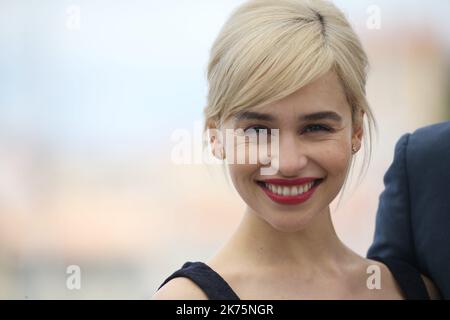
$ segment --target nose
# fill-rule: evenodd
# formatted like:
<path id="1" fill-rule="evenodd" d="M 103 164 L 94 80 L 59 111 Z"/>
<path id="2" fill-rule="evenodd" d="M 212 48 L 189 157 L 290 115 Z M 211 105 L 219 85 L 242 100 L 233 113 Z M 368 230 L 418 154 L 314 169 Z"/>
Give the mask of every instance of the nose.
<path id="1" fill-rule="evenodd" d="M 279 145 L 278 152 L 275 152 L 274 156 L 278 158 L 278 171 L 279 175 L 286 177 L 298 177 L 301 172 L 306 166 L 308 162 L 308 158 L 304 144 L 299 141 L 297 136 L 293 134 L 287 134 L 279 136 Z"/>

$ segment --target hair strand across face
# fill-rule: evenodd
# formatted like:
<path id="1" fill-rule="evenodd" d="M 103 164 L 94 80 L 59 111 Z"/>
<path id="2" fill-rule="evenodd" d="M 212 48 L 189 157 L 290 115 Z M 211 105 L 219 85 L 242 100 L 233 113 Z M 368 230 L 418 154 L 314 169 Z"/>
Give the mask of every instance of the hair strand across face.
<path id="1" fill-rule="evenodd" d="M 366 98 L 365 90 L 368 66 L 368 60 L 361 43 L 344 14 L 330 2 L 323 0 L 250 0 L 235 9 L 221 30 L 211 49 L 207 73 L 208 83 L 207 105 L 204 110 L 205 122 L 205 130 L 209 127 L 208 123 L 215 123 L 219 126 L 231 117 L 249 108 L 256 109 L 282 99 L 286 97 L 332 70 L 336 72 L 342 84 L 343 89 L 351 109 L 354 126 L 367 126 L 364 136 L 366 148 L 364 162 L 366 169 L 370 158 L 372 132 L 376 127 L 376 123 Z M 359 121 L 365 119 L 366 123 Z"/>

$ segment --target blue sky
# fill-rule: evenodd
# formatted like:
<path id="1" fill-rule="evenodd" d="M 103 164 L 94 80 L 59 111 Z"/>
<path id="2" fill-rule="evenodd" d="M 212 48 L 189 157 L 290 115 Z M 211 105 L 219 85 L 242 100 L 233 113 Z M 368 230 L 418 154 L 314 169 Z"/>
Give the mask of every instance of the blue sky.
<path id="1" fill-rule="evenodd" d="M 174 128 L 192 128 L 193 122 L 201 119 L 203 107 L 206 101 L 206 67 L 210 46 L 229 13 L 242 1 L 173 0 L 169 1 L 119 0 L 52 1 L 48 0 L 1 0 L 0 8 L 0 135 L 36 135 L 57 145 L 72 146 L 87 144 L 102 146 L 117 146 L 132 143 L 156 146 L 166 141 Z M 346 11 L 356 28 L 364 28 L 367 6 L 377 4 L 382 11 L 382 22 L 387 25 L 401 22 L 433 24 L 448 45 L 450 28 L 447 18 L 450 11 L 450 2 L 445 0 L 426 1 L 350 1 L 340 0 L 334 2 Z M 70 14 L 67 10 L 74 7 L 80 9 L 80 29 L 69 29 L 67 25 Z"/>

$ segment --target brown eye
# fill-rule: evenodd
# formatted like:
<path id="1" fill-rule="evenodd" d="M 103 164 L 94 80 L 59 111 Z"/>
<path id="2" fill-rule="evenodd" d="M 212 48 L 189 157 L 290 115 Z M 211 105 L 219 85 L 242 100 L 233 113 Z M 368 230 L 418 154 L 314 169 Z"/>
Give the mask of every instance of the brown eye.
<path id="1" fill-rule="evenodd" d="M 332 130 L 331 128 L 325 125 L 319 124 L 311 124 L 313 125 L 309 125 L 304 128 L 303 132 L 309 133 L 310 132 L 318 132 L 322 131 L 327 132 L 331 132 Z"/>
<path id="2" fill-rule="evenodd" d="M 266 134 L 270 135 L 271 133 L 271 129 L 266 127 L 257 125 L 258 126 L 252 126 L 245 129 L 244 130 L 245 133 L 248 134 L 255 133 L 259 135 L 260 134 Z"/>

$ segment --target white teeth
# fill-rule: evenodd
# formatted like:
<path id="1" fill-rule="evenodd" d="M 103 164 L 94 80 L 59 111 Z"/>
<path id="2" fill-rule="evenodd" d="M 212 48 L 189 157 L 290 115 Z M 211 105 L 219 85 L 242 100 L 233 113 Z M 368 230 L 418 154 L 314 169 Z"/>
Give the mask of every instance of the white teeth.
<path id="1" fill-rule="evenodd" d="M 276 185 L 265 183 L 265 186 L 272 192 L 278 195 L 285 196 L 296 196 L 304 193 L 310 190 L 315 182 L 310 182 L 303 185 L 293 186 L 284 186 Z"/>
<path id="2" fill-rule="evenodd" d="M 290 196 L 294 196 L 294 195 L 298 194 L 298 190 L 297 186 L 293 186 L 295 187 L 290 188 Z"/>

